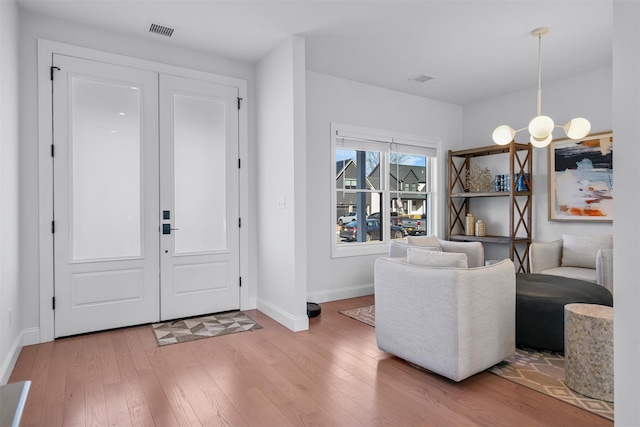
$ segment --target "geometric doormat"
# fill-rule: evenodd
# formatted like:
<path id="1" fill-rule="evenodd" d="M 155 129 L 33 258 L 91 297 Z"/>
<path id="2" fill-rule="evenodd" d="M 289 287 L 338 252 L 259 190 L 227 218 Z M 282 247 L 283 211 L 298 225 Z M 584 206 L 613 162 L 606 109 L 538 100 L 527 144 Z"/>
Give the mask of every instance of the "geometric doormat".
<path id="1" fill-rule="evenodd" d="M 234 333 L 261 329 L 262 327 L 251 319 L 244 313 L 240 311 L 228 312 L 175 320 L 167 322 L 152 324 L 151 326 L 159 346 L 230 334 Z"/>
<path id="2" fill-rule="evenodd" d="M 524 348 L 516 348 L 516 353 L 511 357 L 486 370 L 491 373 L 583 409 L 611 420 L 614 419 L 614 403 L 587 397 L 576 392 L 567 387 L 564 381 L 564 357 L 562 353 Z M 340 311 L 340 313 L 359 321 L 375 327 L 375 306 L 362 307 Z"/>

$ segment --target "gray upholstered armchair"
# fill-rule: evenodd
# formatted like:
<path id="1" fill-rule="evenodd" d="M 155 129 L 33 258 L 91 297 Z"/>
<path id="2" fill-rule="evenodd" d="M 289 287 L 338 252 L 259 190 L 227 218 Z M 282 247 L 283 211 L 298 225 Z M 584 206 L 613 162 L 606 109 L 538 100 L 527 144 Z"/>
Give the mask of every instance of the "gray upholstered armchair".
<path id="1" fill-rule="evenodd" d="M 530 267 L 530 273 L 546 274 L 573 278 L 593 282 L 603 286 L 613 293 L 613 236 L 609 234 L 592 236 L 584 235 L 573 235 L 565 234 L 561 239 L 550 242 L 532 242 L 529 253 Z"/>
<path id="2" fill-rule="evenodd" d="M 409 242 L 392 241 L 390 247 L 390 257 L 377 258 L 374 269 L 374 278 L 376 313 L 376 335 L 378 347 L 405 360 L 453 380 L 460 381 L 498 363 L 515 353 L 515 266 L 509 258 L 489 266 L 484 266 L 484 252 L 481 242 L 452 242 L 433 239 L 430 244 L 426 240 Z"/>
<path id="3" fill-rule="evenodd" d="M 512 260 L 506 259 L 493 265 L 473 268 L 455 267 L 432 267 L 409 263 L 410 259 L 383 257 L 376 260 L 374 270 L 376 317 L 376 340 L 379 348 L 414 364 L 455 381 L 460 381 L 492 366 L 515 353 L 515 268 Z M 410 251 L 427 252 L 420 249 Z M 451 254 L 432 252 L 443 255 Z"/>

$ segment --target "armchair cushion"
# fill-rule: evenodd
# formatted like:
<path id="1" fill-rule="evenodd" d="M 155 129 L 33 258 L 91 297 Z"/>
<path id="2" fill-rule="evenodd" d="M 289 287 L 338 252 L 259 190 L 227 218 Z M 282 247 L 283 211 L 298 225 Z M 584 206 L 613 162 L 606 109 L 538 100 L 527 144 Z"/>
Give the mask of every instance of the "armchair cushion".
<path id="1" fill-rule="evenodd" d="M 596 258 L 598 253 L 601 248 L 612 248 L 613 240 L 612 234 L 595 236 L 563 234 L 562 258 L 561 267 L 579 267 L 583 268 L 596 269 Z"/>
<path id="2" fill-rule="evenodd" d="M 414 248 L 407 248 L 407 263 L 415 265 L 420 265 L 429 267 L 467 268 L 467 255 L 464 253 L 452 253 Z"/>

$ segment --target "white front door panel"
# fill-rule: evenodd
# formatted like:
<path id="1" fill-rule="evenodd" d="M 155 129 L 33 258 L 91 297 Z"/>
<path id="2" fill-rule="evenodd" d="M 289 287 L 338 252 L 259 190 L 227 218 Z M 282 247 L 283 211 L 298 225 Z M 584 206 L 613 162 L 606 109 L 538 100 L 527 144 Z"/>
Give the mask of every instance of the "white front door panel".
<path id="1" fill-rule="evenodd" d="M 59 68 L 54 81 L 54 173 L 55 333 L 55 337 L 155 321 L 159 311 L 158 278 L 159 247 L 157 211 L 159 202 L 157 188 L 158 177 L 157 74 L 150 72 L 58 55 L 54 55 L 54 65 Z"/>
<path id="2" fill-rule="evenodd" d="M 161 210 L 170 217 L 162 220 L 163 227 L 169 226 L 171 233 L 161 235 L 161 316 L 162 320 L 239 308 L 239 264 L 237 255 L 239 242 L 238 213 L 238 157 L 237 88 L 172 76 L 160 75 L 160 120 Z"/>

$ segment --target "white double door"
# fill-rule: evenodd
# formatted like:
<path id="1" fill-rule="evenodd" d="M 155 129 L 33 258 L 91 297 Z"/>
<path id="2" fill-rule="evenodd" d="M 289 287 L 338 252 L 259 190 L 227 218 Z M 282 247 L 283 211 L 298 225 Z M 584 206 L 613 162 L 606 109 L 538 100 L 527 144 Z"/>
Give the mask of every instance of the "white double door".
<path id="1" fill-rule="evenodd" d="M 57 337 L 239 308 L 238 149 L 237 88 L 137 69 L 54 54 L 53 104 L 54 130 L 53 140 L 55 331 Z"/>

